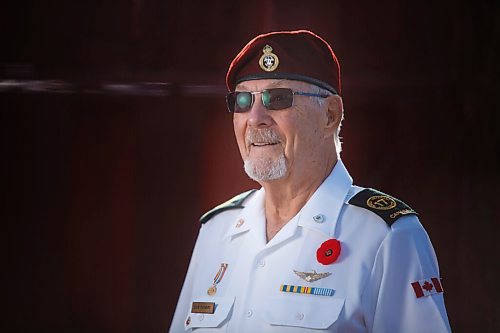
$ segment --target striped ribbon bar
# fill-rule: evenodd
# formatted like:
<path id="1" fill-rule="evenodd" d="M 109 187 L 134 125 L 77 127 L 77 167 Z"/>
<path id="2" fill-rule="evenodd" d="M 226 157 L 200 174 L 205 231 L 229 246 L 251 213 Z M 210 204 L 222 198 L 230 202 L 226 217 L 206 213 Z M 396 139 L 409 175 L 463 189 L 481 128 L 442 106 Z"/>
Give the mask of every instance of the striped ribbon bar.
<path id="1" fill-rule="evenodd" d="M 214 285 L 217 285 L 222 279 L 228 266 L 228 264 L 226 263 L 221 263 L 221 266 L 218 272 L 214 278 Z"/>
<path id="2" fill-rule="evenodd" d="M 281 285 L 280 288 L 280 292 L 285 292 L 307 294 L 326 296 L 333 296 L 334 292 L 334 290 L 330 288 L 308 287 L 303 286 L 285 285 Z"/>

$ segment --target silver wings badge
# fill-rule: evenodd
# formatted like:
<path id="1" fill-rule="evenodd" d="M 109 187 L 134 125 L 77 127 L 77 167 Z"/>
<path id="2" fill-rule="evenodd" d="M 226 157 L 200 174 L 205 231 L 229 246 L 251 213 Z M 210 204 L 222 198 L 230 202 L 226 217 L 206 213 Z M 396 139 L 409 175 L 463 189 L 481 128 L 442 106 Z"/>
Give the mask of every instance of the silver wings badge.
<path id="1" fill-rule="evenodd" d="M 322 273 L 318 273 L 314 270 L 311 272 L 302 272 L 294 270 L 294 273 L 304 280 L 308 282 L 314 282 L 323 278 L 330 276 L 331 274 L 330 272 Z"/>

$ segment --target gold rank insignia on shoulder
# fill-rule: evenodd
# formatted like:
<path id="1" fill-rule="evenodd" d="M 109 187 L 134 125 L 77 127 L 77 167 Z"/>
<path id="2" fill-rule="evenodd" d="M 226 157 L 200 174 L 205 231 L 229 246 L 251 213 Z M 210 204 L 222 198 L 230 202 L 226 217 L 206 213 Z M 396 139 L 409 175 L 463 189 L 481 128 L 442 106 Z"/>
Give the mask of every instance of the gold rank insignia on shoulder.
<path id="1" fill-rule="evenodd" d="M 277 69 L 277 68 L 279 64 L 279 59 L 277 55 L 273 53 L 273 49 L 271 46 L 267 45 L 263 48 L 263 54 L 260 58 L 259 61 L 260 68 L 267 72 L 271 72 Z"/>
<path id="2" fill-rule="evenodd" d="M 384 193 L 373 189 L 368 188 L 362 190 L 352 197 L 348 202 L 349 204 L 369 210 L 376 214 L 380 217 L 390 226 L 401 217 L 407 215 L 417 215 L 417 213 L 410 207 L 402 201 Z"/>
<path id="3" fill-rule="evenodd" d="M 370 207 L 379 210 L 388 210 L 393 209 L 397 205 L 395 200 L 389 196 L 385 195 L 376 195 L 369 198 L 368 197 L 366 204 Z"/>
<path id="4" fill-rule="evenodd" d="M 294 273 L 304 280 L 308 282 L 314 282 L 323 278 L 330 276 L 332 274 L 329 272 L 322 273 L 318 273 L 314 270 L 311 272 L 302 272 L 294 270 Z"/>

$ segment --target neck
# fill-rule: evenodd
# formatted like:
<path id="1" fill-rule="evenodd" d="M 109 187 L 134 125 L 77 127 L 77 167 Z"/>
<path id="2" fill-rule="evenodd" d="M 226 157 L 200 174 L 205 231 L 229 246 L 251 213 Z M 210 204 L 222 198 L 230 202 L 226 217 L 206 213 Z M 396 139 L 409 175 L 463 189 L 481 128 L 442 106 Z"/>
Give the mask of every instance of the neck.
<path id="1" fill-rule="evenodd" d="M 322 168 L 316 168 L 307 172 L 300 172 L 295 174 L 290 174 L 280 179 L 261 183 L 264 188 L 266 193 L 265 200 L 266 227 L 267 241 L 270 241 L 282 227 L 292 219 L 304 206 L 318 188 L 328 176 L 331 172 L 337 161 L 335 156 Z"/>

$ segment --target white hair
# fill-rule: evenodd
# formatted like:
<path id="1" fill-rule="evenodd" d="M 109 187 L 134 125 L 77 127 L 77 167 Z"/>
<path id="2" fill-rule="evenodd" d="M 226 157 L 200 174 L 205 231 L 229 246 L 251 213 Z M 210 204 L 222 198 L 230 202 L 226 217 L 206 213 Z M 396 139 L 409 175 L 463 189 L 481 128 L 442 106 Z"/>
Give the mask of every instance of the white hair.
<path id="1" fill-rule="evenodd" d="M 342 111 L 342 117 L 339 123 L 339 125 L 335 133 L 334 134 L 334 141 L 337 157 L 338 158 L 340 158 L 340 153 L 342 149 L 342 144 L 340 134 L 342 120 L 344 119 L 343 109 Z M 325 96 L 333 96 L 334 94 L 328 90 L 325 89 L 313 84 L 309 84 L 310 88 L 310 92 L 313 93 Z M 324 106 L 326 102 L 325 98 L 319 97 L 313 97 L 313 98 L 321 108 L 322 107 Z"/>
<path id="2" fill-rule="evenodd" d="M 262 157 L 256 160 L 248 159 L 244 161 L 244 169 L 248 176 L 255 181 L 259 182 L 263 182 L 267 181 L 274 180 L 281 178 L 285 175 L 288 169 L 286 159 L 282 152 L 278 158 L 279 159 L 274 160 L 270 158 L 266 157 Z"/>

